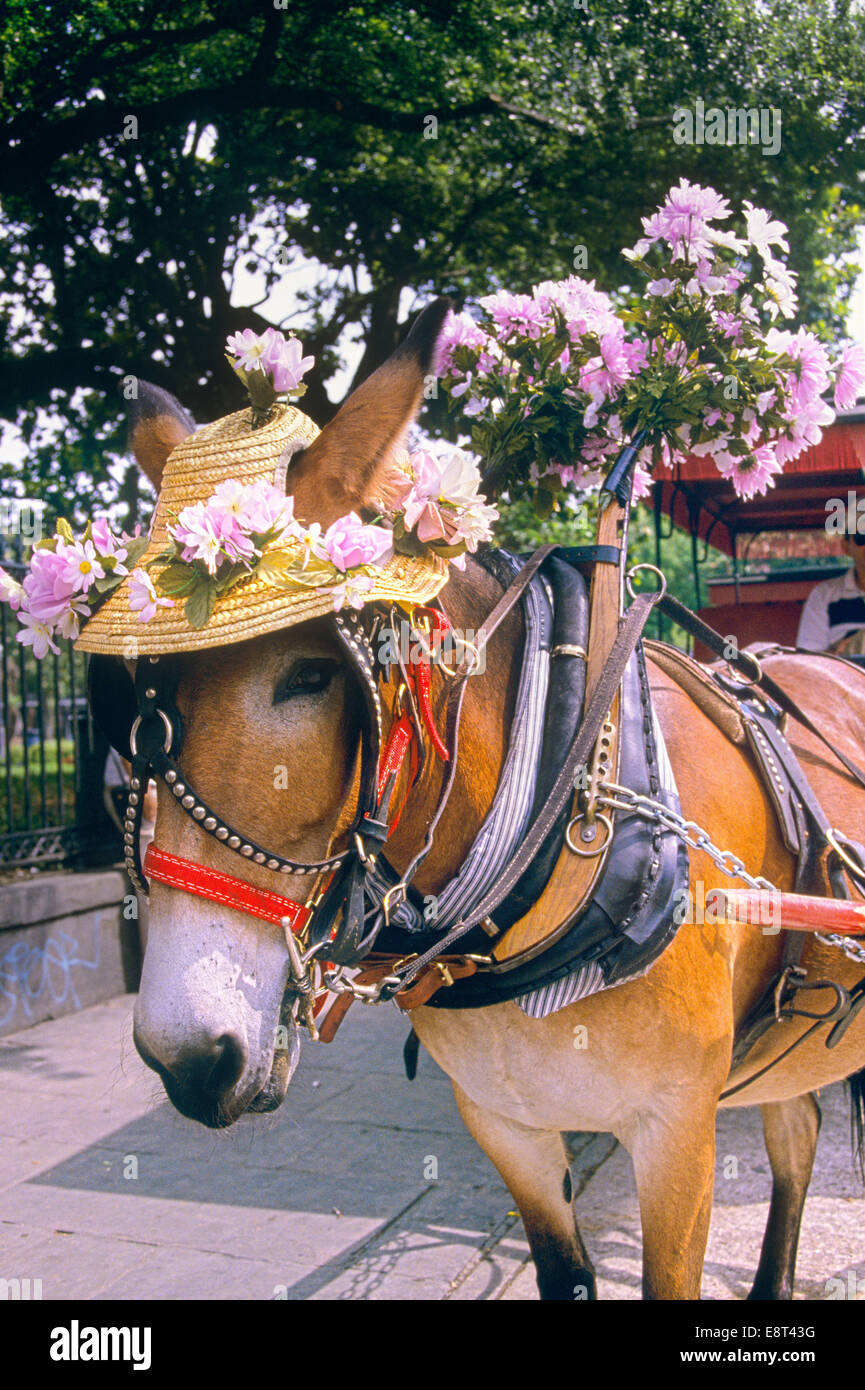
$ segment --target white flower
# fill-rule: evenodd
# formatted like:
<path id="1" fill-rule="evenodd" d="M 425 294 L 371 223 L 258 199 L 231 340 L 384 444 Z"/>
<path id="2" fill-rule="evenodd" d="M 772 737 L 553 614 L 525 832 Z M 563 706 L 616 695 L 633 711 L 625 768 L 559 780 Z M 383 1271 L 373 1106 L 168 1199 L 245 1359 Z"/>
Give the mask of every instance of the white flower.
<path id="1" fill-rule="evenodd" d="M 789 254 L 789 246 L 783 235 L 789 230 L 782 221 L 772 221 L 769 213 L 764 209 L 756 207 L 747 200 L 743 203 L 746 219 L 748 240 L 764 261 L 768 262 L 773 259 L 770 247 L 776 245 Z"/>
<path id="2" fill-rule="evenodd" d="M 347 577 L 342 583 L 333 587 L 330 591 L 333 598 L 334 611 L 340 611 L 344 605 L 348 604 L 352 608 L 361 609 L 369 595 L 369 591 L 374 587 L 374 581 L 371 577 L 359 576 Z"/>
<path id="3" fill-rule="evenodd" d="M 53 640 L 51 630 L 29 612 L 20 612 L 19 617 L 20 626 L 15 638 L 23 645 L 32 646 L 34 656 L 40 660 L 46 656 L 49 649 L 56 655 L 60 655 L 60 650 Z"/>

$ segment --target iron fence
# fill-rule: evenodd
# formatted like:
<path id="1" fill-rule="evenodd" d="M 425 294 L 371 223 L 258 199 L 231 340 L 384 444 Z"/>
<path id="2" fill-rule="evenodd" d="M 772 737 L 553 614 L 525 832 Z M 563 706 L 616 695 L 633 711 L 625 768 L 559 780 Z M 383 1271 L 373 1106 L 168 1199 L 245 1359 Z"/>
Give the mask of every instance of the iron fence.
<path id="1" fill-rule="evenodd" d="M 17 618 L 4 602 L 0 606 L 0 871 L 19 867 L 75 865 L 111 862 L 118 857 L 119 836 L 105 809 L 102 792 L 107 744 L 90 718 L 86 690 L 86 658 L 65 641 L 59 655 L 52 652 L 38 661 L 30 648 L 16 640 Z M 17 537 L 0 541 L 0 563 L 5 571 L 20 582 L 26 570 L 21 539 Z"/>

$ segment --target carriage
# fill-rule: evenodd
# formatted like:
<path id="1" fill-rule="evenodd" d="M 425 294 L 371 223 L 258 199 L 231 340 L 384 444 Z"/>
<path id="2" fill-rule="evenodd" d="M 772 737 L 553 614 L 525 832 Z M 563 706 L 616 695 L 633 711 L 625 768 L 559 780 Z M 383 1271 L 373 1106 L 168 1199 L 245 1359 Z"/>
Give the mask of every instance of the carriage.
<path id="1" fill-rule="evenodd" d="M 792 463 L 766 494 L 742 500 L 707 459 L 691 457 L 671 475 L 654 482 L 652 500 L 656 565 L 663 569 L 665 541 L 674 527 L 690 537 L 695 607 L 700 617 L 720 631 L 734 637 L 741 649 L 755 642 L 795 646 L 802 608 L 814 584 L 842 573 L 841 532 L 828 533 L 826 523 L 840 503 L 849 511 L 849 498 L 865 481 L 865 406 L 840 412 L 821 440 Z M 692 651 L 698 660 L 713 660 L 713 653 L 696 639 Z M 720 570 L 718 560 L 723 555 L 729 562 L 725 573 Z M 664 636 L 664 619 L 659 615 L 658 636 Z"/>

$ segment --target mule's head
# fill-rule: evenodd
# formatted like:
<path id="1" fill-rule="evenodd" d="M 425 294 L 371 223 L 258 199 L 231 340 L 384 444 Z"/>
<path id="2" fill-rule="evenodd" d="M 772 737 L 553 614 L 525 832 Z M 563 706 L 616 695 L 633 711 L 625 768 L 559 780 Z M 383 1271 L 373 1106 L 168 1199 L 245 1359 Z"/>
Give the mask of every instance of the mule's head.
<path id="1" fill-rule="evenodd" d="M 184 727 L 180 760 L 184 778 L 220 817 L 272 852 L 305 864 L 320 860 L 343 847 L 355 807 L 362 702 L 328 623 L 320 620 L 222 648 L 187 654 L 178 659 L 175 700 Z M 151 890 L 147 944 L 134 1025 L 135 1042 L 142 1059 L 161 1076 L 170 1099 L 182 1113 L 214 1127 L 230 1124 L 246 1111 L 273 1109 L 282 1101 L 298 1057 L 299 1040 L 284 1001 L 290 963 L 282 930 L 236 910 L 154 881 Z M 389 474 L 419 403 L 446 305 L 439 301 L 423 314 L 403 347 L 353 394 L 308 450 L 292 459 L 288 479 L 298 518 L 325 525 L 386 495 Z M 312 876 L 285 877 L 237 857 L 188 818 L 163 784 L 159 786 L 154 846 L 303 903 L 315 884 Z M 133 420 L 132 439 L 138 461 L 157 485 L 167 455 L 189 429 L 178 406 L 162 392 Z"/>

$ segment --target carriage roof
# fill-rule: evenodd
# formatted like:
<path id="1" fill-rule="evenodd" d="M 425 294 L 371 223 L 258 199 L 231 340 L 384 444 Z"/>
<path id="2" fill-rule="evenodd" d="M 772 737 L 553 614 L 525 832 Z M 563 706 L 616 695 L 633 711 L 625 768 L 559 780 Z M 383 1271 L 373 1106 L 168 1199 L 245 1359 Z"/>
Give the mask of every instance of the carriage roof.
<path id="1" fill-rule="evenodd" d="M 865 402 L 854 409 L 837 413 L 836 421 L 824 431 L 821 441 L 788 464 L 766 495 L 745 499 L 737 497 L 731 484 L 720 475 L 712 459 L 689 456 L 685 463 L 653 486 L 656 516 L 670 518 L 674 525 L 691 532 L 728 556 L 736 554 L 738 538 L 764 532 L 820 531 L 825 534 L 826 504 L 830 498 L 845 497 L 848 491 L 865 483 Z M 814 537 L 808 537 L 807 552 L 814 554 Z M 838 553 L 838 546 L 823 553 Z"/>

